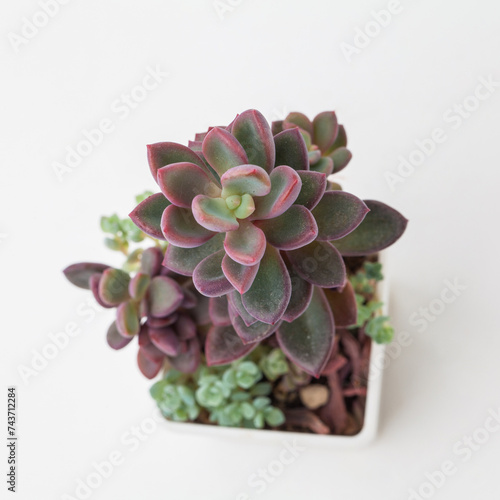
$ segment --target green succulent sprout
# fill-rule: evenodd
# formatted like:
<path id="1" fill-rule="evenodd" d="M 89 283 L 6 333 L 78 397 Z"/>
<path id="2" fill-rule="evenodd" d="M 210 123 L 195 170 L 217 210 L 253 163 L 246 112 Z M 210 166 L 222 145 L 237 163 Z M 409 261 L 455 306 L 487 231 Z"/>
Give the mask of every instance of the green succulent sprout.
<path id="1" fill-rule="evenodd" d="M 262 358 L 259 365 L 268 380 L 274 381 L 281 376 L 288 373 L 289 367 L 286 357 L 281 349 L 276 348 Z"/>

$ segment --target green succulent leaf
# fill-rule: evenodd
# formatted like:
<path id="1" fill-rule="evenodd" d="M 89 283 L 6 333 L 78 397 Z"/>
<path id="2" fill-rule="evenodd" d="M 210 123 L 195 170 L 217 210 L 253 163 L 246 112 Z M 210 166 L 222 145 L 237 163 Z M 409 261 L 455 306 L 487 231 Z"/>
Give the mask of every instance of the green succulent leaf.
<path id="1" fill-rule="evenodd" d="M 63 271 L 66 278 L 74 285 L 80 288 L 86 289 L 90 289 L 90 285 L 89 280 L 92 275 L 102 273 L 110 267 L 106 265 L 98 263 L 91 263 L 83 262 L 68 266 Z"/>
<path id="2" fill-rule="evenodd" d="M 156 239 L 163 240 L 165 239 L 161 229 L 161 219 L 164 211 L 170 203 L 161 192 L 147 198 L 138 205 L 129 215 L 132 220 L 140 230 Z"/>
<path id="3" fill-rule="evenodd" d="M 292 128 L 279 133 L 274 136 L 276 151 L 276 165 L 279 166 L 285 165 L 297 171 L 304 170 L 309 170 L 309 160 L 307 146 L 299 128 Z"/>
<path id="4" fill-rule="evenodd" d="M 129 300 L 130 296 L 128 289 L 130 281 L 130 275 L 120 269 L 108 268 L 103 273 L 99 285 L 99 295 L 105 304 L 113 306 Z"/>
<path id="5" fill-rule="evenodd" d="M 328 150 L 334 142 L 338 132 L 338 124 L 336 116 L 334 112 L 327 112 L 329 111 L 318 114 L 313 121 L 313 141 L 319 148 L 323 152 Z"/>
<path id="6" fill-rule="evenodd" d="M 138 315 L 138 310 L 137 305 L 130 301 L 128 301 L 119 305 L 117 309 L 117 318 L 116 322 L 117 328 L 120 334 L 126 337 L 134 336 L 138 334 L 140 329 L 140 321 Z"/>
<path id="7" fill-rule="evenodd" d="M 178 283 L 172 278 L 165 276 L 156 276 L 151 281 L 149 289 L 149 311 L 152 316 L 158 318 L 166 317 L 176 311 L 182 302 L 184 297 L 182 289 Z"/>
<path id="8" fill-rule="evenodd" d="M 301 190 L 294 204 L 302 205 L 311 210 L 315 207 L 322 198 L 325 192 L 327 184 L 326 176 L 323 172 L 309 171 L 298 171 L 302 184 Z"/>

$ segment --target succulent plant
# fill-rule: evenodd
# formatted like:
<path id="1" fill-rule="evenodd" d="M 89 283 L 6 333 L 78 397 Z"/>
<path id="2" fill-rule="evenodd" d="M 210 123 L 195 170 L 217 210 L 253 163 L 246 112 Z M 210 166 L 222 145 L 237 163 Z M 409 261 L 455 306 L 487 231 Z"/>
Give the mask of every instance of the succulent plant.
<path id="1" fill-rule="evenodd" d="M 206 300 L 194 291 L 191 280 L 167 270 L 161 265 L 164 257 L 163 252 L 157 246 L 141 251 L 140 267 L 133 277 L 126 271 L 95 263 L 80 263 L 69 266 L 64 271 L 67 279 L 78 287 L 91 290 L 97 302 L 105 308 L 117 308 L 116 319 L 109 328 L 107 338 L 108 345 L 116 350 L 121 349 L 130 343 L 134 337 L 138 338 L 139 347 L 137 359 L 139 368 L 148 379 L 157 376 L 167 358 L 174 367 L 183 372 L 193 372 L 197 369 L 201 356 L 198 334 L 199 315 L 196 314 L 196 308 L 201 306 L 200 301 Z"/>
<path id="2" fill-rule="evenodd" d="M 206 133 L 198 134 L 188 147 L 170 142 L 153 144 L 148 147 L 149 167 L 161 191 L 148 197 L 133 210 L 130 216 L 140 229 L 154 238 L 168 240 L 163 266 L 176 273 L 192 277 L 194 285 L 200 293 L 210 298 L 210 317 L 213 325 L 206 338 L 205 351 L 208 365 L 226 364 L 246 355 L 262 341 L 276 332 L 279 345 L 288 358 L 306 372 L 318 377 L 329 359 L 335 342 L 335 328 L 356 325 L 356 298 L 352 287 L 347 281 L 343 256 L 362 256 L 378 252 L 395 242 L 404 232 L 407 222 L 401 214 L 381 202 L 362 200 L 327 183 L 327 175 L 345 168 L 350 158 L 345 132 L 333 112 L 320 113 L 312 122 L 300 113 L 291 113 L 283 122 L 272 125 L 275 135 L 264 117 L 257 110 L 248 110 L 237 116 L 228 127 L 213 127 Z"/>

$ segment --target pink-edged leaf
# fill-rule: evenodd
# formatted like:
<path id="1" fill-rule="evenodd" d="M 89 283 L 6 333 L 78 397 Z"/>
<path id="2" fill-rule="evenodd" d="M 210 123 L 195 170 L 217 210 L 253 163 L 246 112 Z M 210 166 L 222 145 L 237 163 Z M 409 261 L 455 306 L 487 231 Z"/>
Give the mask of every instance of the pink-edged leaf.
<path id="1" fill-rule="evenodd" d="M 162 217 L 161 224 L 162 231 L 166 239 L 169 243 L 182 248 L 195 248 L 210 240 L 216 233 L 207 229 L 199 224 L 195 219 L 190 209 L 183 208 L 173 205 L 171 205 L 165 209 Z"/>
<path id="2" fill-rule="evenodd" d="M 270 324 L 274 324 L 279 321 L 285 311 L 290 299 L 291 293 L 291 286 L 290 277 L 284 262 L 278 250 L 268 244 L 263 258 L 260 263 L 259 269 L 251 287 L 242 297 L 244 307 L 253 317 L 264 323 Z"/>
<path id="3" fill-rule="evenodd" d="M 171 203 L 179 207 L 190 208 L 193 200 L 196 196 L 201 194 L 213 197 L 220 195 L 220 188 L 217 186 L 213 177 L 208 175 L 205 170 L 192 163 L 182 162 L 184 163 L 176 163 L 163 167 L 158 170 L 158 184 L 162 192 Z"/>
<path id="4" fill-rule="evenodd" d="M 193 282 L 198 291 L 202 294 L 208 297 L 215 297 L 225 295 L 234 289 L 230 282 L 226 278 L 222 270 L 222 260 L 225 254 L 223 250 L 222 250 L 207 257 L 198 264 L 193 273 Z"/>
<path id="5" fill-rule="evenodd" d="M 290 275 L 292 288 L 290 301 L 282 318 L 284 321 L 291 322 L 298 318 L 307 308 L 311 300 L 313 291 L 313 285 L 300 277 L 289 263 L 286 263 L 288 271 Z"/>
<path id="6" fill-rule="evenodd" d="M 150 314 L 154 317 L 161 318 L 169 315 L 176 311 L 182 302 L 183 300 L 183 291 L 179 284 L 171 278 L 164 276 L 156 276 L 151 281 L 149 292 L 149 296 Z"/>
<path id="7" fill-rule="evenodd" d="M 346 274 L 345 265 L 341 255 L 331 243 L 327 242 L 314 241 L 308 245 L 298 249 L 287 252 L 288 258 L 299 276 L 314 285 L 327 288 L 340 287 L 344 286 L 346 279 Z"/>
<path id="8" fill-rule="evenodd" d="M 249 163 L 248 158 L 242 146 L 232 134 L 222 128 L 216 127 L 207 134 L 204 140 L 202 149 L 204 157 L 220 177 L 229 169 L 236 166 Z"/>
<path id="9" fill-rule="evenodd" d="M 236 314 L 233 314 L 232 321 L 233 326 L 236 332 L 244 344 L 256 344 L 272 335 L 280 325 L 282 321 L 280 321 L 274 325 L 263 323 L 259 321 L 247 326 L 241 317 Z"/>
<path id="10" fill-rule="evenodd" d="M 234 327 L 234 317 L 239 316 L 243 321 L 246 326 L 250 326 L 257 322 L 257 319 L 248 313 L 243 305 L 242 300 L 241 294 L 236 291 L 228 294 L 229 309 L 229 314 Z M 234 312 L 234 314 L 231 313 Z"/>
<path id="11" fill-rule="evenodd" d="M 280 347 L 288 358 L 303 370 L 315 377 L 319 377 L 323 368 L 328 361 L 334 345 L 335 335 L 335 326 L 334 319 L 327 300 L 322 289 L 315 287 L 312 298 L 306 310 L 301 316 L 291 323 L 282 322 L 277 332 L 277 337 Z"/>
<path id="12" fill-rule="evenodd" d="M 329 155 L 333 162 L 333 173 L 338 173 L 346 167 L 352 158 L 352 154 L 346 147 L 342 147 L 337 149 Z"/>
<path id="13" fill-rule="evenodd" d="M 277 166 L 282 165 L 286 165 L 298 171 L 301 170 L 309 170 L 309 160 L 307 146 L 299 128 L 293 128 L 291 129 L 285 130 L 274 136 L 276 151 L 276 158 L 275 162 Z"/>
<path id="14" fill-rule="evenodd" d="M 273 136 L 283 131 L 283 120 L 279 120 L 277 121 L 273 121 L 271 127 L 273 135 Z"/>
<path id="15" fill-rule="evenodd" d="M 195 136 L 195 141 L 200 142 L 202 142 L 206 136 L 208 132 L 209 131 L 201 133 L 196 133 Z"/>
<path id="16" fill-rule="evenodd" d="M 219 297 L 213 297 L 209 299 L 209 310 L 210 318 L 214 326 L 227 326 L 231 325 L 231 320 L 229 316 L 227 295 Z"/>
<path id="17" fill-rule="evenodd" d="M 161 192 L 150 196 L 140 203 L 129 215 L 133 222 L 140 230 L 156 239 L 164 240 L 165 239 L 161 230 L 161 219 L 163 212 L 170 203 Z"/>
<path id="18" fill-rule="evenodd" d="M 302 205 L 311 210 L 319 203 L 325 192 L 327 184 L 326 174 L 320 172 L 316 172 L 311 170 L 312 171 L 297 171 L 302 181 L 302 186 L 299 194 L 294 204 Z"/>
<path id="19" fill-rule="evenodd" d="M 188 148 L 197 153 L 199 157 L 202 150 L 202 141 L 193 141 L 189 140 L 188 143 Z"/>
<path id="20" fill-rule="evenodd" d="M 308 133 L 312 135 L 313 131 L 313 125 L 307 116 L 302 113 L 298 112 L 292 112 L 288 114 L 283 123 L 284 129 L 289 129 L 299 127 Z"/>
<path id="21" fill-rule="evenodd" d="M 240 264 L 231 259 L 228 255 L 225 255 L 222 261 L 222 269 L 226 277 L 236 290 L 241 294 L 242 294 L 249 290 L 254 280 L 259 268 L 259 264 L 252 266 L 248 266 Z"/>
<path id="22" fill-rule="evenodd" d="M 336 248 L 345 256 L 360 256 L 372 254 L 380 251 L 388 247 L 397 241 L 403 234 L 407 226 L 408 220 L 396 210 L 381 202 L 370 200 L 364 200 L 370 211 L 366 216 L 361 224 L 352 232 L 345 237 L 333 242 Z"/>
<path id="23" fill-rule="evenodd" d="M 151 247 L 143 251 L 141 258 L 140 272 L 154 276 L 160 273 L 162 269 L 162 262 L 164 257 L 162 252 L 160 248 L 156 247 Z"/>
<path id="24" fill-rule="evenodd" d="M 110 326 L 108 330 L 106 339 L 108 344 L 111 348 L 115 350 L 119 350 L 123 348 L 129 344 L 133 337 L 125 337 L 119 333 L 118 328 L 117 330 L 116 322 L 113 322 Z"/>
<path id="25" fill-rule="evenodd" d="M 339 124 L 338 128 L 337 135 L 333 144 L 328 149 L 324 154 L 329 155 L 335 151 L 336 149 L 347 146 L 347 137 L 344 126 Z"/>
<path id="26" fill-rule="evenodd" d="M 256 221 L 253 223 L 263 231 L 268 243 L 279 249 L 286 250 L 292 250 L 306 245 L 315 240 L 318 234 L 318 228 L 315 219 L 309 210 L 301 205 L 292 205 L 286 212 L 279 216 L 271 219 Z"/>
<path id="27" fill-rule="evenodd" d="M 334 172 L 334 163 L 332 158 L 328 157 L 320 157 L 316 163 L 310 166 L 311 170 L 312 171 L 325 174 L 326 178 Z"/>
<path id="28" fill-rule="evenodd" d="M 169 356 L 177 356 L 180 352 L 181 348 L 181 344 L 175 333 L 173 329 L 168 327 L 160 329 L 149 328 L 149 336 L 152 343 L 161 351 L 165 354 Z"/>
<path id="29" fill-rule="evenodd" d="M 201 361 L 201 352 L 199 342 L 197 338 L 194 338 L 185 342 L 185 345 L 181 352 L 175 357 L 169 357 L 169 361 L 175 369 L 183 373 L 194 373 L 197 369 Z"/>
<path id="30" fill-rule="evenodd" d="M 99 305 L 105 308 L 111 308 L 116 307 L 113 305 L 109 305 L 104 302 L 101 298 L 99 294 L 99 286 L 102 275 L 103 274 L 92 274 L 90 277 L 89 281 L 90 289 L 95 299 Z"/>
<path id="31" fill-rule="evenodd" d="M 319 114 L 313 119 L 313 143 L 318 146 L 321 151 L 324 152 L 330 148 L 336 139 L 338 132 L 338 121 L 335 112 L 326 111 Z"/>
<path id="32" fill-rule="evenodd" d="M 169 142 L 162 142 L 153 144 L 147 146 L 147 151 L 148 161 L 153 178 L 157 181 L 158 170 L 161 168 L 174 163 L 187 162 L 195 164 L 206 171 L 206 167 L 203 162 L 196 153 L 185 146 L 177 143 Z"/>
<path id="33" fill-rule="evenodd" d="M 138 272 L 131 280 L 129 284 L 129 293 L 132 298 L 139 301 L 143 299 L 148 289 L 151 280 L 151 276 L 149 274 Z"/>
<path id="34" fill-rule="evenodd" d="M 226 205 L 226 201 L 222 198 L 212 198 L 203 195 L 199 195 L 194 198 L 192 206 L 192 210 L 195 220 L 202 226 L 210 231 L 219 232 L 223 232 L 232 231 L 238 229 L 239 225 L 235 215 Z"/>
<path id="35" fill-rule="evenodd" d="M 174 245 L 169 245 L 166 251 L 163 265 L 172 271 L 182 275 L 188 276 L 192 275 L 197 265 L 206 257 L 222 249 L 223 249 L 223 241 L 225 235 L 222 233 L 215 236 L 207 242 L 198 247 L 189 249 L 178 247 Z"/>
<path id="36" fill-rule="evenodd" d="M 178 320 L 179 314 L 175 313 L 168 316 L 161 318 L 155 318 L 149 315 L 146 322 L 147 327 L 156 328 L 160 329 L 173 324 Z"/>
<path id="37" fill-rule="evenodd" d="M 271 129 L 267 121 L 259 111 L 255 110 L 247 110 L 239 115 L 234 121 L 231 132 L 242 146 L 248 157 L 249 163 L 260 166 L 270 173 L 275 164 L 275 146 Z"/>
<path id="38" fill-rule="evenodd" d="M 355 196 L 349 193 L 341 191 L 330 191 L 325 193 L 321 200 L 312 212 L 318 226 L 318 240 L 325 241 L 337 240 L 351 233 L 355 228 L 359 226 L 369 211 L 369 209 L 364 202 Z"/>
<path id="39" fill-rule="evenodd" d="M 185 341 L 190 340 L 196 337 L 197 331 L 196 323 L 191 317 L 186 314 L 180 314 L 178 320 L 175 324 L 174 328 L 178 338 L 181 341 Z"/>
<path id="40" fill-rule="evenodd" d="M 263 231 L 250 222 L 241 219 L 238 230 L 227 232 L 224 242 L 224 247 L 227 254 L 234 261 L 246 266 L 253 266 L 259 263 L 264 254 L 266 245 L 266 237 Z"/>
<path id="41" fill-rule="evenodd" d="M 294 204 L 300 192 L 302 186 L 302 182 L 298 173 L 290 167 L 281 165 L 277 167 L 272 171 L 270 176 L 271 182 L 271 191 L 266 195 L 262 197 L 255 197 L 255 203 L 256 209 L 250 218 L 251 220 L 268 219 L 279 216 L 285 212 L 290 206 Z"/>
<path id="42" fill-rule="evenodd" d="M 140 329 L 140 320 L 138 314 L 138 308 L 136 304 L 132 302 L 128 301 L 127 302 L 120 304 L 117 309 L 116 324 L 119 333 L 125 337 L 132 337 L 138 334 Z"/>
<path id="43" fill-rule="evenodd" d="M 221 184 L 223 188 L 222 195 L 225 199 L 227 196 L 249 194 L 252 196 L 263 196 L 269 193 L 271 189 L 271 181 L 267 172 L 259 166 L 247 164 L 249 165 L 241 165 L 231 168 L 222 175 L 221 180 Z"/>
<path id="44" fill-rule="evenodd" d="M 339 327 L 346 327 L 358 324 L 357 323 L 357 305 L 355 293 L 351 284 L 348 280 L 345 287 L 341 290 L 329 289 L 323 289 L 334 317 L 336 326 Z"/>
<path id="45" fill-rule="evenodd" d="M 99 296 L 104 303 L 109 306 L 115 306 L 123 302 L 127 301 L 130 297 L 128 290 L 128 287 L 130 282 L 130 278 L 129 274 L 121 270 L 112 268 L 107 268 L 102 274 L 99 284 Z"/>
<path id="46" fill-rule="evenodd" d="M 257 345 L 257 343 L 249 344 L 245 345 L 241 340 L 232 326 L 213 326 L 208 332 L 205 345 L 205 353 L 208 366 L 215 366 L 228 364 L 249 354 Z"/>
<path id="47" fill-rule="evenodd" d="M 149 357 L 145 348 L 141 347 L 138 352 L 137 359 L 138 366 L 141 372 L 145 377 L 149 379 L 153 379 L 160 371 L 163 365 L 163 359 Z"/>
<path id="48" fill-rule="evenodd" d="M 66 278 L 74 285 L 80 288 L 86 289 L 90 289 L 90 285 L 89 280 L 92 275 L 97 274 L 102 274 L 109 266 L 104 264 L 83 262 L 68 266 L 63 271 Z"/>

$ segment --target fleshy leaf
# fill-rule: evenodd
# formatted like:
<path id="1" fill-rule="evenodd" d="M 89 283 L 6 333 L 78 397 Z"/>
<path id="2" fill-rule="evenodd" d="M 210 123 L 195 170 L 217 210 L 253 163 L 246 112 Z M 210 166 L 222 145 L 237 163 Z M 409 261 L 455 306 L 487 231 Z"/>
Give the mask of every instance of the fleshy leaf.
<path id="1" fill-rule="evenodd" d="M 194 248 L 199 246 L 211 239 L 216 233 L 207 229 L 199 224 L 195 219 L 191 210 L 185 208 L 181 208 L 175 205 L 171 205 L 164 210 L 161 222 L 162 231 L 167 241 L 171 244 L 184 248 Z"/>
<path id="2" fill-rule="evenodd" d="M 273 136 L 283 131 L 283 120 L 279 120 L 277 121 L 273 121 L 271 127 L 273 135 Z"/>
<path id="3" fill-rule="evenodd" d="M 83 262 L 68 266 L 63 271 L 66 278 L 74 285 L 80 288 L 86 289 L 90 289 L 89 279 L 94 274 L 101 274 L 110 266 L 98 263 L 89 263 Z"/>
<path id="4" fill-rule="evenodd" d="M 192 318 L 186 314 L 180 314 L 178 319 L 174 326 L 175 331 L 177 336 L 180 341 L 190 340 L 196 337 L 197 331 L 196 324 Z"/>
<path id="5" fill-rule="evenodd" d="M 205 348 L 205 352 L 208 366 L 224 365 L 232 362 L 250 353 L 257 345 L 256 343 L 245 345 L 240 339 L 232 326 L 213 326 L 209 331 L 206 339 Z"/>
<path id="6" fill-rule="evenodd" d="M 328 360 L 334 344 L 335 336 L 335 325 L 332 313 L 322 289 L 315 287 L 311 301 L 307 309 L 301 316 L 291 323 L 282 322 L 277 332 L 277 338 L 281 348 L 289 359 L 302 369 L 313 376 L 318 377 Z"/>
<path id="7" fill-rule="evenodd" d="M 210 231 L 219 232 L 224 232 L 236 230 L 239 226 L 238 222 L 232 211 L 228 208 L 224 199 L 222 198 L 212 198 L 203 195 L 199 195 L 194 198 L 192 206 L 192 210 L 194 217 L 199 224 Z"/>
<path id="8" fill-rule="evenodd" d="M 99 287 L 100 281 L 102 277 L 102 274 L 92 274 L 90 277 L 89 281 L 90 289 L 91 290 L 94 297 L 98 304 L 105 308 L 111 308 L 115 307 L 115 306 L 107 304 L 102 300 L 99 294 Z"/>
<path id="9" fill-rule="evenodd" d="M 333 314 L 335 321 L 336 327 L 346 327 L 357 324 L 357 305 L 355 293 L 351 284 L 348 280 L 345 287 L 340 291 L 333 289 L 323 289 Z"/>
<path id="10" fill-rule="evenodd" d="M 338 124 L 336 116 L 334 112 L 327 112 L 329 111 L 318 114 L 313 121 L 313 141 L 315 145 L 317 145 L 322 152 L 327 151 L 329 147 L 331 147 L 335 140 L 338 132 Z"/>
<path id="11" fill-rule="evenodd" d="M 158 170 L 158 184 L 162 192 L 169 201 L 175 205 L 185 208 L 190 208 L 193 200 L 199 194 L 215 197 L 220 195 L 220 188 L 215 184 L 214 179 L 198 166 L 192 163 L 183 162 L 181 163 L 176 163 L 163 167 Z"/>
<path id="12" fill-rule="evenodd" d="M 194 338 L 186 342 L 186 346 L 176 357 L 169 357 L 169 361 L 175 369 L 183 373 L 194 373 L 197 369 L 200 363 L 201 359 L 201 355 L 199 342 L 197 338 Z"/>
<path id="13" fill-rule="evenodd" d="M 274 136 L 274 138 L 276 149 L 276 160 L 275 162 L 277 166 L 286 165 L 296 170 L 309 170 L 309 160 L 307 147 L 303 137 L 298 128 L 293 128 L 284 131 Z"/>
<path id="14" fill-rule="evenodd" d="M 370 200 L 364 200 L 370 211 L 360 225 L 352 232 L 345 237 L 332 243 L 344 256 L 360 256 L 367 255 L 378 252 L 388 247 L 397 241 L 403 234 L 409 221 L 396 210 L 381 202 Z"/>
<path id="15" fill-rule="evenodd" d="M 347 138 L 344 126 L 343 125 L 339 125 L 337 135 L 333 144 L 332 145 L 325 153 L 327 155 L 331 154 L 333 151 L 339 148 L 348 146 L 347 145 Z"/>
<path id="16" fill-rule="evenodd" d="M 150 275 L 145 273 L 138 272 L 132 279 L 129 284 L 129 293 L 134 299 L 139 301 L 143 299 L 148 289 L 151 279 Z"/>
<path id="17" fill-rule="evenodd" d="M 148 316 L 146 324 L 148 327 L 160 329 L 173 324 L 178 320 L 179 314 L 175 313 L 162 318 L 155 318 L 151 316 Z"/>
<path id="18" fill-rule="evenodd" d="M 226 235 L 224 242 L 224 247 L 228 256 L 234 261 L 246 266 L 253 266 L 259 263 L 264 254 L 266 245 L 266 237 L 261 229 L 257 227 L 252 223 L 247 221 L 241 220 L 238 229 L 234 231 L 229 231 Z"/>
<path id="19" fill-rule="evenodd" d="M 245 219 L 249 217 L 255 210 L 255 204 L 254 200 L 252 196 L 248 194 L 244 194 L 241 198 L 241 202 L 239 206 L 234 210 L 234 215 L 239 219 Z"/>
<path id="20" fill-rule="evenodd" d="M 117 350 L 121 349 L 130 343 L 133 337 L 125 337 L 119 333 L 118 328 L 117 330 L 116 322 L 113 322 L 110 326 L 107 333 L 107 342 L 109 346 L 113 349 Z"/>
<path id="21" fill-rule="evenodd" d="M 228 304 L 227 295 L 219 297 L 213 297 L 209 299 L 209 310 L 210 318 L 214 326 L 227 326 L 231 325 L 231 320 L 229 316 L 228 309 Z"/>
<path id="22" fill-rule="evenodd" d="M 302 205 L 311 210 L 318 204 L 326 190 L 327 182 L 326 175 L 323 173 L 314 171 L 299 171 L 297 172 L 301 178 L 302 184 L 301 190 L 294 204 Z"/>
<path id="23" fill-rule="evenodd" d="M 141 258 L 141 264 L 140 271 L 151 276 L 159 274 L 162 267 L 163 254 L 161 250 L 157 247 L 151 247 L 143 251 Z"/>
<path id="24" fill-rule="evenodd" d="M 205 158 L 220 177 L 229 169 L 236 166 L 249 163 L 248 158 L 242 146 L 235 137 L 225 130 L 217 126 L 208 133 L 203 142 L 202 150 Z"/>
<path id="25" fill-rule="evenodd" d="M 195 268 L 203 259 L 223 248 L 224 233 L 220 233 L 199 247 L 187 249 L 188 248 L 181 248 L 174 245 L 169 245 L 166 250 L 163 265 L 172 271 L 182 275 L 189 276 L 193 274 Z"/>
<path id="26" fill-rule="evenodd" d="M 362 222 L 369 210 L 365 203 L 355 196 L 349 193 L 341 191 L 330 191 L 325 193 L 322 199 L 314 209 L 312 213 L 318 225 L 318 240 L 325 241 L 337 240 L 345 236 L 354 230 Z"/>
<path id="27" fill-rule="evenodd" d="M 290 299 L 291 291 L 291 287 L 290 278 L 284 262 L 280 255 L 278 250 L 268 244 L 263 258 L 260 263 L 259 269 L 251 287 L 243 296 L 243 304 L 246 310 L 254 317 L 263 323 L 274 324 L 280 319 L 285 311 Z"/>
<path id="28" fill-rule="evenodd" d="M 250 326 L 257 322 L 257 319 L 256 319 L 246 311 L 245 307 L 243 306 L 241 294 L 237 291 L 233 291 L 232 293 L 228 294 L 228 299 L 229 307 L 233 309 L 236 315 L 238 315 L 243 321 L 246 326 Z M 232 321 L 235 318 L 231 316 L 231 310 L 229 310 L 230 316 Z"/>
<path id="29" fill-rule="evenodd" d="M 145 348 L 141 347 L 138 352 L 137 359 L 138 366 L 141 372 L 145 377 L 149 379 L 153 379 L 159 372 L 163 364 L 163 359 L 157 358 L 149 357 Z"/>
<path id="30" fill-rule="evenodd" d="M 225 252 L 222 250 L 207 257 L 198 264 L 193 273 L 193 282 L 199 292 L 208 297 L 215 297 L 225 295 L 234 289 L 223 273 L 221 265 Z"/>
<path id="31" fill-rule="evenodd" d="M 242 318 L 238 314 L 232 316 L 232 323 L 236 332 L 244 344 L 257 344 L 274 333 L 282 322 L 279 322 L 274 325 L 264 323 L 257 321 L 250 325 L 246 325 Z"/>
<path id="32" fill-rule="evenodd" d="M 169 315 L 176 311 L 183 299 L 183 294 L 182 289 L 178 283 L 171 278 L 164 276 L 156 276 L 151 281 L 149 293 L 150 314 L 154 317 L 161 318 Z"/>
<path id="33" fill-rule="evenodd" d="M 330 157 L 321 157 L 315 164 L 310 167 L 312 171 L 325 174 L 327 177 L 334 172 L 334 160 Z"/>
<path id="34" fill-rule="evenodd" d="M 235 120 L 232 127 L 232 133 L 242 146 L 246 153 L 250 163 L 261 167 L 270 173 L 275 164 L 275 147 L 272 132 L 267 121 L 259 111 L 253 110 L 247 110 L 239 115 Z"/>
<path id="35" fill-rule="evenodd" d="M 242 294 L 249 290 L 254 280 L 259 268 L 259 264 L 252 266 L 245 266 L 234 261 L 227 255 L 225 255 L 222 261 L 222 269 L 226 277 L 236 290 L 241 294 Z"/>
<path id="36" fill-rule="evenodd" d="M 344 169 L 350 161 L 352 157 L 352 153 L 345 147 L 342 147 L 337 149 L 332 153 L 328 156 L 333 160 L 333 173 L 337 173 Z"/>
<path id="37" fill-rule="evenodd" d="M 279 216 L 271 219 L 255 221 L 255 225 L 262 230 L 265 235 L 264 244 L 265 240 L 275 247 L 284 250 L 292 250 L 306 245 L 313 241 L 318 234 L 318 228 L 315 219 L 309 210 L 301 205 L 292 205 L 286 212 Z"/>
<path id="38" fill-rule="evenodd" d="M 292 291 L 290 300 L 286 310 L 282 318 L 284 321 L 291 322 L 298 318 L 307 308 L 311 300 L 313 289 L 313 285 L 299 276 L 291 265 L 287 263 L 287 266 L 291 280 Z"/>
<path id="39" fill-rule="evenodd" d="M 161 219 L 163 212 L 170 203 L 162 193 L 157 193 L 150 196 L 140 203 L 129 215 L 133 222 L 140 230 L 156 239 L 164 240 L 165 239 L 161 230 Z"/>
<path id="40" fill-rule="evenodd" d="M 286 253 L 296 271 L 302 278 L 314 285 L 328 288 L 344 286 L 346 278 L 345 264 L 340 254 L 330 242 L 314 241 L 308 245 Z"/>
<path id="41" fill-rule="evenodd" d="M 230 169 L 223 174 L 221 178 L 221 183 L 223 188 L 222 195 L 225 198 L 232 195 L 238 195 L 249 194 L 252 196 L 263 196 L 269 193 L 271 189 L 271 182 L 268 173 L 262 167 L 255 165 L 240 165 Z"/>
<path id="42" fill-rule="evenodd" d="M 108 305 L 117 305 L 129 299 L 130 297 L 128 290 L 130 280 L 130 276 L 125 272 L 118 269 L 108 268 L 103 273 L 99 285 L 99 295 L 104 303 Z"/>
<path id="43" fill-rule="evenodd" d="M 298 112 L 289 113 L 284 121 L 284 128 L 290 128 L 299 127 L 304 130 L 310 134 L 314 133 L 313 132 L 313 125 L 307 116 L 302 113 Z"/>
<path id="44" fill-rule="evenodd" d="M 302 186 L 302 182 L 298 173 L 290 167 L 281 165 L 277 167 L 272 171 L 270 176 L 271 182 L 271 191 L 266 196 L 255 198 L 256 208 L 251 217 L 252 220 L 265 219 L 276 217 L 284 213 L 290 206 L 294 204 L 300 192 Z"/>
<path id="45" fill-rule="evenodd" d="M 153 344 L 161 351 L 167 355 L 172 356 L 178 355 L 181 349 L 181 344 L 174 331 L 171 328 L 168 327 L 160 329 L 149 328 L 149 336 Z"/>
<path id="46" fill-rule="evenodd" d="M 120 304 L 117 309 L 117 314 L 116 325 L 119 333 L 125 337 L 132 337 L 138 334 L 140 329 L 140 324 L 138 314 L 137 306 L 133 302 L 127 301 L 127 302 Z"/>

